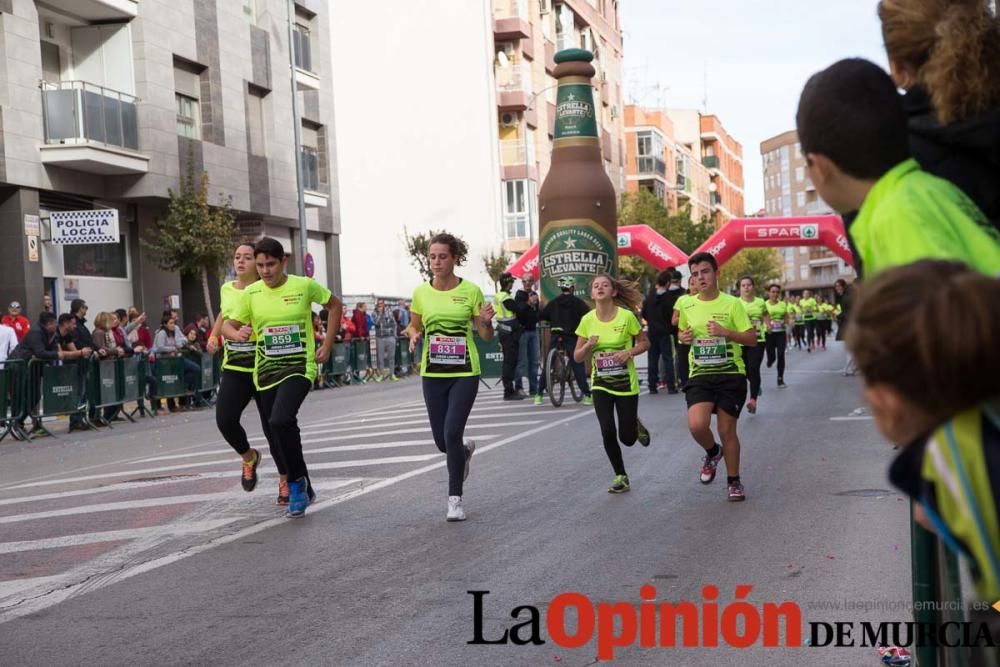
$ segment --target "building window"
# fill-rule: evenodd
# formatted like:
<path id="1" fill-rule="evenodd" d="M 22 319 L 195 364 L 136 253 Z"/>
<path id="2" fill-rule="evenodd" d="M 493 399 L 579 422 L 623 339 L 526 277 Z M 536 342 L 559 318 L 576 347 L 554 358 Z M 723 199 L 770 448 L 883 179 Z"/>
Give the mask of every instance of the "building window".
<path id="1" fill-rule="evenodd" d="M 797 142 L 795 145 L 795 158 L 798 159 L 802 159 L 801 145 Z"/>
<path id="2" fill-rule="evenodd" d="M 120 236 L 120 243 L 75 245 L 67 245 L 63 247 L 63 263 L 64 275 L 70 276 L 110 278 L 128 279 L 127 254 L 125 236 Z"/>
<path id="3" fill-rule="evenodd" d="M 533 182 L 523 179 L 519 180 L 504 181 L 504 235 L 506 239 L 519 239 L 528 238 L 528 230 L 530 222 L 530 203 L 533 192 Z"/>
<path id="4" fill-rule="evenodd" d="M 799 208 L 804 207 L 806 202 L 805 203 L 806 196 L 805 198 L 805 193 L 800 191 L 796 193 L 796 203 Z"/>
<path id="5" fill-rule="evenodd" d="M 266 156 L 264 121 L 264 98 L 267 92 L 250 85 L 248 88 L 246 113 L 247 117 L 248 139 L 248 148 L 251 155 Z"/>
<path id="6" fill-rule="evenodd" d="M 303 189 L 318 192 L 322 191 L 322 187 L 326 182 L 325 171 L 320 150 L 320 140 L 321 127 L 310 123 L 303 122 L 301 133 L 302 146 L 301 151 L 301 159 L 303 175 Z"/>
<path id="7" fill-rule="evenodd" d="M 297 68 L 314 73 L 312 59 L 311 36 L 309 27 L 297 22 L 294 31 L 294 55 Z"/>
<path id="8" fill-rule="evenodd" d="M 177 118 L 176 122 L 178 135 L 197 140 L 201 138 L 199 117 L 200 119 L 199 100 L 180 93 L 175 94 L 177 113 Z"/>
<path id="9" fill-rule="evenodd" d="M 579 44 L 575 28 L 575 17 L 573 11 L 563 3 L 556 6 L 556 51 L 561 51 L 570 48 L 576 48 Z"/>
<path id="10" fill-rule="evenodd" d="M 797 167 L 795 172 L 796 176 L 796 182 L 802 182 L 805 178 L 804 167 L 800 166 Z"/>

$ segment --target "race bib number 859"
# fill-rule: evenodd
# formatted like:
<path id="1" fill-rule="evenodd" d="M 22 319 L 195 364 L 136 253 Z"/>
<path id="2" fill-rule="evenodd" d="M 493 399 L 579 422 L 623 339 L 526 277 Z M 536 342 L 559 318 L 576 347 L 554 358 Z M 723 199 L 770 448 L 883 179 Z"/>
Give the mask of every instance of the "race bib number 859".
<path id="1" fill-rule="evenodd" d="M 281 356 L 301 353 L 305 349 L 301 330 L 299 325 L 284 325 L 282 326 L 272 326 L 264 327 L 262 334 L 265 356 Z"/>

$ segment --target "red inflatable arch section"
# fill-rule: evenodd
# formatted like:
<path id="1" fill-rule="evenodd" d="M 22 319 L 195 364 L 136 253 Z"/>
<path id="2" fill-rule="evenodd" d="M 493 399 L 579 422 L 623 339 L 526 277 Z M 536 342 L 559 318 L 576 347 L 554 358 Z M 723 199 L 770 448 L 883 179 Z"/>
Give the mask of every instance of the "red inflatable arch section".
<path id="1" fill-rule="evenodd" d="M 714 255 L 720 266 L 733 257 L 740 249 L 751 248 L 800 246 L 826 246 L 849 265 L 853 265 L 853 257 L 841 218 L 835 215 L 770 218 L 733 218 L 701 245 L 695 252 L 708 252 Z"/>
<path id="2" fill-rule="evenodd" d="M 619 256 L 639 256 L 657 270 L 682 265 L 687 262 L 689 256 L 668 240 L 647 225 L 619 226 L 617 241 Z M 537 243 L 507 267 L 506 271 L 519 278 L 530 272 L 537 282 L 539 278 L 538 263 L 538 245 Z"/>

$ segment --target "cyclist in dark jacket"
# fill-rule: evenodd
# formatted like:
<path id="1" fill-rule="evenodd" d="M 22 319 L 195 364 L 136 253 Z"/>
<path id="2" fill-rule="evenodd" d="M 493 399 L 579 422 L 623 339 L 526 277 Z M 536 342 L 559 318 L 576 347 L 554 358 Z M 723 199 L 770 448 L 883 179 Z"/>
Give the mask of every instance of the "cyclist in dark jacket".
<path id="1" fill-rule="evenodd" d="M 575 332 L 582 318 L 590 309 L 586 302 L 574 295 L 575 281 L 572 277 L 565 276 L 559 279 L 558 284 L 561 294 L 547 303 L 539 315 L 539 320 L 551 323 L 550 347 L 555 344 L 557 337 L 561 340 L 561 348 L 565 351 L 573 371 L 576 382 L 583 392 L 585 405 L 592 404 L 591 393 L 584 364 L 574 360 L 573 355 L 577 340 Z M 547 374 L 543 371 L 539 389 L 540 394 L 545 391 L 547 384 Z"/>

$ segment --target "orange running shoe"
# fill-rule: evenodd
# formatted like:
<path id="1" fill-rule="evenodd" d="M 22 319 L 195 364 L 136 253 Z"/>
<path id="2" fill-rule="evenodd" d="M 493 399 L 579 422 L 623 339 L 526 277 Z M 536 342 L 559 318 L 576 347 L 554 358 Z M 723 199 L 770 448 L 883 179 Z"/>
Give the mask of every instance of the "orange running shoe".
<path id="1" fill-rule="evenodd" d="M 276 501 L 276 505 L 281 506 L 287 506 L 290 501 L 288 482 L 279 478 L 279 484 L 278 495 Z"/>
<path id="2" fill-rule="evenodd" d="M 242 475 L 241 482 L 243 490 L 247 492 L 253 491 L 258 481 L 257 468 L 261 460 L 261 456 L 259 451 L 255 449 L 249 450 L 254 452 L 254 458 L 250 463 L 244 459 L 242 463 Z"/>

